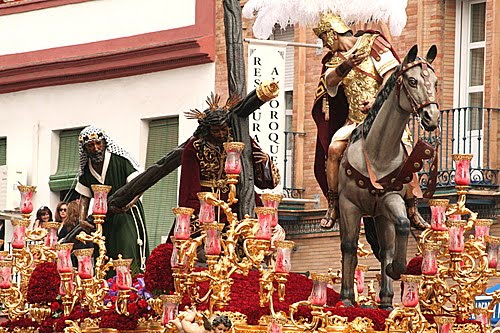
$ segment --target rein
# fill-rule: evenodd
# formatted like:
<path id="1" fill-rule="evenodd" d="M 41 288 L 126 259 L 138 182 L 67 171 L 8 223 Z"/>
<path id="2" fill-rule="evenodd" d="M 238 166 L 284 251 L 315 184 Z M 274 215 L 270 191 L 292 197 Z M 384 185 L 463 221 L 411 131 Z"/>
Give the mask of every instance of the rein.
<path id="1" fill-rule="evenodd" d="M 364 132 L 363 135 L 362 148 L 369 177 L 364 176 L 349 163 L 345 154 L 344 165 L 347 176 L 354 179 L 358 187 L 369 190 L 372 195 L 382 195 L 391 191 L 400 191 L 404 184 L 410 183 L 413 179 L 413 173 L 419 172 L 423 168 L 424 164 L 423 160 L 431 159 L 430 165 L 431 165 L 427 184 L 427 188 L 423 195 L 424 198 L 431 198 L 435 191 L 437 184 L 437 171 L 438 151 L 440 142 L 438 140 L 435 147 L 423 140 L 423 134 L 421 134 L 410 155 L 407 155 L 402 165 L 381 179 L 377 180 L 370 163 L 364 147 Z M 420 64 L 422 68 L 422 76 L 424 80 L 424 85 L 430 95 L 431 82 L 429 80 L 430 74 L 429 69 L 434 71 L 428 62 L 421 59 L 418 59 L 400 68 L 396 74 L 397 78 L 395 89 L 397 95 L 398 107 L 404 110 L 401 106 L 400 101 L 400 95 L 403 90 L 412 108 L 411 113 L 417 116 L 420 124 L 419 110 L 429 105 L 433 104 L 439 106 L 434 96 L 430 96 L 428 99 L 418 103 L 410 93 L 403 80 L 403 73 Z M 439 126 L 436 130 L 439 138 Z"/>

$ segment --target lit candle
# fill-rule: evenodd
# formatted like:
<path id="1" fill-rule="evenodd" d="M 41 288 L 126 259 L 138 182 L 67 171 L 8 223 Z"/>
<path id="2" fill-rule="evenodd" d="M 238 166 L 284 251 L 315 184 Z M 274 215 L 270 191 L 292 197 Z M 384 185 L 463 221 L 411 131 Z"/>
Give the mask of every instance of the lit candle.
<path id="1" fill-rule="evenodd" d="M 178 314 L 178 306 L 182 298 L 178 295 L 161 295 L 160 297 L 163 302 L 163 306 L 162 323 L 163 325 L 167 325 L 170 321 L 176 318 Z"/>
<path id="2" fill-rule="evenodd" d="M 30 224 L 30 220 L 28 219 L 23 219 L 21 220 L 12 220 L 11 222 L 13 226 L 13 237 L 11 242 L 11 246 L 15 249 L 21 249 L 25 247 L 25 239 L 26 229 Z"/>
<path id="3" fill-rule="evenodd" d="M 445 212 L 450 200 L 445 199 L 430 199 L 429 204 L 431 212 L 431 229 L 437 231 L 443 231 L 447 229 L 445 225 L 446 216 Z"/>
<path id="4" fill-rule="evenodd" d="M 489 268 L 496 269 L 498 264 L 498 249 L 500 242 L 500 238 L 492 236 L 485 236 L 485 240 L 487 243 L 487 248 L 488 266 Z"/>
<path id="5" fill-rule="evenodd" d="M 215 220 L 215 210 L 213 205 L 212 205 L 206 200 L 205 199 L 207 195 L 212 194 L 209 192 L 198 192 L 197 195 L 200 202 L 199 220 L 200 224 L 206 223 L 209 222 L 214 222 Z"/>
<path id="6" fill-rule="evenodd" d="M 446 220 L 446 226 L 448 227 L 449 237 L 448 246 L 450 252 L 456 252 L 458 253 L 463 251 L 464 247 L 464 228 L 467 224 L 467 221 L 463 220 Z"/>
<path id="7" fill-rule="evenodd" d="M 265 193 L 261 195 L 261 198 L 263 202 L 264 207 L 267 207 L 276 209 L 276 211 L 272 218 L 271 223 L 271 227 L 275 227 L 278 223 L 278 207 L 283 197 L 283 195 L 279 194 Z"/>
<path id="8" fill-rule="evenodd" d="M 11 284 L 12 270 L 13 264 L 12 260 L 7 260 L 4 259 L 0 260 L 0 289 L 7 289 L 11 288 Z"/>
<path id="9" fill-rule="evenodd" d="M 118 259 L 113 260 L 113 265 L 116 272 L 116 285 L 119 290 L 130 290 L 132 286 L 132 279 L 130 270 L 130 266 L 132 262 L 132 259 L 122 259 L 122 255 L 118 255 Z"/>
<path id="10" fill-rule="evenodd" d="M 485 236 L 489 236 L 490 228 L 493 223 L 493 220 L 489 219 L 477 219 L 474 224 L 475 236 L 476 239 L 482 239 L 480 240 L 484 242 L 484 238 Z"/>
<path id="11" fill-rule="evenodd" d="M 225 225 L 221 223 L 217 223 L 211 222 L 213 223 L 204 223 L 202 226 L 206 233 L 205 246 L 205 253 L 208 255 L 219 255 L 221 252 L 221 245 L 220 241 L 221 233 Z"/>
<path id="12" fill-rule="evenodd" d="M 59 273 L 65 273 L 72 272 L 73 267 L 72 265 L 71 256 L 71 252 L 74 244 L 72 243 L 65 243 L 63 244 L 56 244 L 55 246 L 55 250 L 57 253 L 58 258 L 57 263 L 57 269 Z"/>
<path id="13" fill-rule="evenodd" d="M 309 299 L 310 304 L 316 306 L 325 306 L 327 301 L 327 284 L 332 281 L 328 274 L 311 273 L 311 277 L 313 281 L 312 290 Z"/>
<path id="14" fill-rule="evenodd" d="M 256 207 L 254 210 L 258 217 L 259 229 L 255 235 L 255 239 L 270 240 L 272 235 L 271 228 L 271 221 L 276 211 L 276 208 L 262 207 Z"/>
<path id="15" fill-rule="evenodd" d="M 363 265 L 357 265 L 355 272 L 355 278 L 357 290 L 358 294 L 362 294 L 364 290 L 365 284 L 365 275 L 369 268 L 369 266 Z"/>
<path id="16" fill-rule="evenodd" d="M 107 202 L 107 196 L 110 191 L 112 187 L 107 185 L 91 185 L 92 190 L 94 194 L 93 214 L 100 215 L 106 215 L 108 209 Z"/>
<path id="17" fill-rule="evenodd" d="M 58 240 L 58 235 L 57 235 L 60 224 L 59 222 L 43 222 L 42 227 L 48 230 L 48 232 L 46 236 L 45 235 L 44 245 L 52 249 L 54 249 L 54 247 Z"/>
<path id="18" fill-rule="evenodd" d="M 423 243 L 422 264 L 422 274 L 427 275 L 436 275 L 438 271 L 437 258 L 437 251 L 440 247 L 440 244 L 430 243 Z"/>
<path id="19" fill-rule="evenodd" d="M 171 209 L 176 216 L 176 221 L 174 231 L 174 238 L 181 240 L 186 240 L 190 238 L 190 225 L 191 217 L 195 209 L 183 207 L 176 207 Z"/>
<path id="20" fill-rule="evenodd" d="M 276 241 L 274 245 L 275 245 L 277 253 L 276 252 L 276 256 L 275 273 L 289 273 L 291 270 L 291 252 L 293 248 L 295 243 L 292 241 Z"/>
<path id="21" fill-rule="evenodd" d="M 403 282 L 402 300 L 402 304 L 407 307 L 414 307 L 418 305 L 419 301 L 419 293 L 418 295 L 419 288 L 419 284 L 421 280 L 421 276 L 413 275 L 401 275 L 401 279 Z"/>
<path id="22" fill-rule="evenodd" d="M 455 317 L 447 316 L 435 316 L 434 319 L 438 327 L 438 333 L 450 333 L 453 325 L 456 319 Z"/>
<path id="23" fill-rule="evenodd" d="M 226 174 L 241 174 L 241 160 L 240 158 L 241 152 L 244 148 L 244 143 L 238 142 L 227 142 L 223 144 L 226 153 L 225 168 L 224 170 Z"/>
<path id="24" fill-rule="evenodd" d="M 475 319 L 481 323 L 485 328 L 491 326 L 490 320 L 491 312 L 486 308 L 475 308 L 473 311 L 475 315 Z"/>
<path id="25" fill-rule="evenodd" d="M 93 268 L 92 257 L 94 249 L 92 248 L 87 248 L 85 249 L 73 250 L 74 255 L 78 258 L 78 274 L 81 279 L 89 279 L 93 278 L 94 272 Z"/>
<path id="26" fill-rule="evenodd" d="M 36 190 L 36 186 L 27 186 L 21 185 L 17 187 L 21 194 L 20 210 L 21 214 L 31 214 L 33 210 L 33 205 L 32 201 L 33 195 Z"/>
<path id="27" fill-rule="evenodd" d="M 470 167 L 470 163 L 473 156 L 472 154 L 452 154 L 452 158 L 455 162 L 456 167 L 455 176 L 455 181 L 456 185 L 463 186 L 468 186 L 470 183 L 470 173 L 469 171 Z"/>

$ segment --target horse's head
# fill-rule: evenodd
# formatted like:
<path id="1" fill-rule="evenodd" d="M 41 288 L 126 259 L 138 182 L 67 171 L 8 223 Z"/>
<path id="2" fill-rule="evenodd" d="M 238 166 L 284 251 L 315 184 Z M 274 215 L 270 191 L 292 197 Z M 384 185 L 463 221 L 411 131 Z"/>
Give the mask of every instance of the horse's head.
<path id="1" fill-rule="evenodd" d="M 437 78 L 431 65 L 437 54 L 437 49 L 435 45 L 431 46 L 424 60 L 417 57 L 418 48 L 415 44 L 409 51 L 399 69 L 396 87 L 399 101 L 399 105 L 402 109 L 420 116 L 420 121 L 422 125 L 426 130 L 431 131 L 435 130 L 438 125 L 440 114 L 436 96 Z"/>

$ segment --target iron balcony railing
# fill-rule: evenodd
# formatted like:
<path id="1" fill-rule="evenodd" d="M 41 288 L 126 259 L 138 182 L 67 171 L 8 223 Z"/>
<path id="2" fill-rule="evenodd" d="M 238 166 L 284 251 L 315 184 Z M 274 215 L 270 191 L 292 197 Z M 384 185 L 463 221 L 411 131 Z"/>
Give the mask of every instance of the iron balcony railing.
<path id="1" fill-rule="evenodd" d="M 284 196 L 288 198 L 302 198 L 302 195 L 305 190 L 304 188 L 298 188 L 295 183 L 296 173 L 296 145 L 298 137 L 306 135 L 307 134 L 303 132 L 299 132 L 285 131 L 285 151 L 284 170 L 282 170 L 283 175 L 281 176 L 283 177 L 282 181 L 284 185 L 283 192 L 284 190 Z"/>
<path id="2" fill-rule="evenodd" d="M 437 185 L 439 190 L 453 187 L 455 167 L 452 158 L 452 154 L 474 154 L 471 163 L 471 186 L 486 188 L 497 188 L 499 167 L 496 160 L 496 144 L 491 144 L 498 139 L 496 131 L 500 108 L 467 107 L 441 110 L 440 131 L 431 133 L 424 131 L 415 118 L 410 121 L 410 128 L 415 142 L 419 136 L 434 145 L 440 141 Z M 420 185 L 425 188 L 428 180 L 430 166 L 427 162 L 419 175 Z"/>

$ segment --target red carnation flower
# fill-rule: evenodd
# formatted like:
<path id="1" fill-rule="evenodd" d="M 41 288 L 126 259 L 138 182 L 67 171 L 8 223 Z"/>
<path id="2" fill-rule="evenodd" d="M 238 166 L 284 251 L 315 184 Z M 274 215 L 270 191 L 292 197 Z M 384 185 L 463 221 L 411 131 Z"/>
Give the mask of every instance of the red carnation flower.
<path id="1" fill-rule="evenodd" d="M 47 262 L 46 263 L 42 263 L 36 266 L 30 278 L 28 286 L 27 299 L 28 303 L 50 303 L 55 302 L 58 295 L 60 283 L 61 280 L 55 263 Z"/>
<path id="2" fill-rule="evenodd" d="M 146 268 L 144 276 L 145 287 L 148 292 L 156 294 L 168 294 L 174 290 L 174 286 L 171 266 L 170 261 L 173 249 L 173 245 L 164 243 L 157 246 L 151 253 L 146 262 Z"/>

